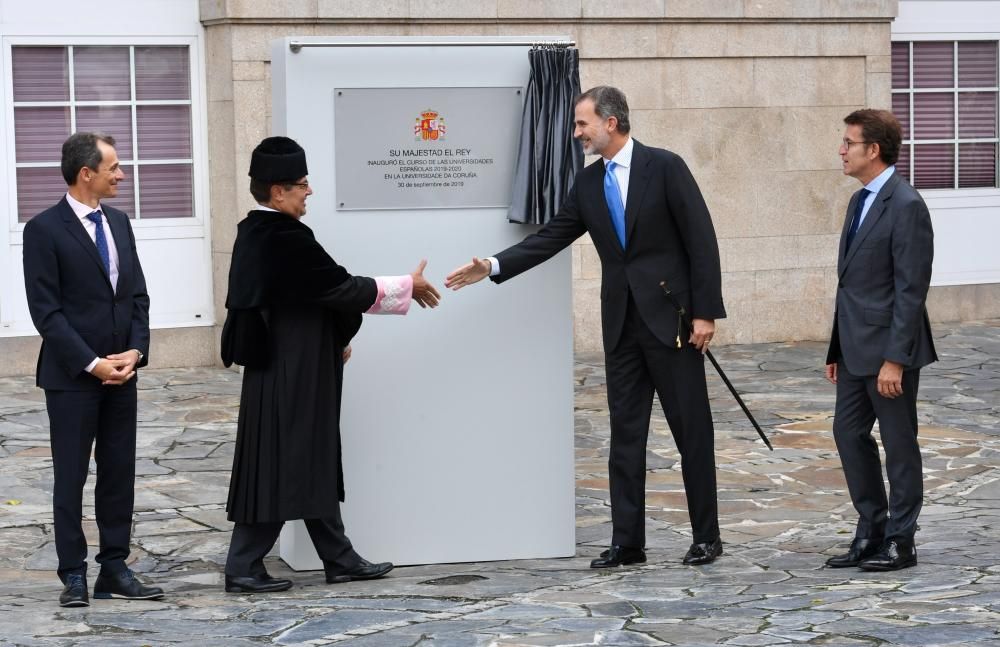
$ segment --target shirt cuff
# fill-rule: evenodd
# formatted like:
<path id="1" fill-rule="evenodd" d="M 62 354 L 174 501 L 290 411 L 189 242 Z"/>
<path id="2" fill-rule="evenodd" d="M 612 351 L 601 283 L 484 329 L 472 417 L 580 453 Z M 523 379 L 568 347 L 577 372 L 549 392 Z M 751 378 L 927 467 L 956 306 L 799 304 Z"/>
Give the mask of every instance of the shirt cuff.
<path id="1" fill-rule="evenodd" d="M 393 276 L 375 277 L 378 293 L 374 304 L 367 310 L 365 314 L 395 314 L 404 315 L 408 312 L 412 299 L 413 277 L 409 274 L 400 276 Z"/>
<path id="2" fill-rule="evenodd" d="M 486 259 L 490 262 L 491 266 L 490 277 L 495 276 L 499 274 L 500 270 L 499 261 L 494 257 L 489 257 Z"/>
<path id="3" fill-rule="evenodd" d="M 86 366 L 85 371 L 89 373 L 93 373 L 93 371 L 97 364 L 99 363 L 100 359 L 99 357 L 95 357 L 91 363 Z"/>

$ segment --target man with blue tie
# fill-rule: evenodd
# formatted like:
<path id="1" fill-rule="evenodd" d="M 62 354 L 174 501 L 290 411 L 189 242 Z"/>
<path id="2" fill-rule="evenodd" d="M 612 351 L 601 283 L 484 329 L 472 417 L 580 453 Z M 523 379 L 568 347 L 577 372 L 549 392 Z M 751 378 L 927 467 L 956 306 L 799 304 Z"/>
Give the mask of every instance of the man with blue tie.
<path id="1" fill-rule="evenodd" d="M 133 512 L 137 410 L 136 369 L 145 365 L 149 346 L 149 299 L 128 215 L 100 202 L 116 196 L 123 175 L 111 137 L 100 133 L 75 133 L 62 146 L 61 172 L 69 187 L 66 195 L 55 205 L 29 220 L 23 232 L 24 279 L 30 315 L 42 339 L 36 377 L 37 385 L 44 389 L 49 421 L 54 477 L 53 494 L 54 528 L 59 576 L 65 586 L 58 602 L 65 607 L 88 606 L 87 541 L 82 528 L 82 497 L 92 449 L 97 466 L 95 510 L 101 545 L 95 560 L 102 566 L 94 586 L 94 598 L 158 599 L 163 590 L 141 584 L 126 565 Z"/>
<path id="2" fill-rule="evenodd" d="M 832 568 L 855 567 L 875 571 L 897 570 L 917 564 L 914 536 L 922 503 L 922 467 L 918 443 L 916 403 L 920 369 L 937 359 L 926 306 L 933 261 L 933 232 L 929 212 L 919 193 L 895 171 L 903 135 L 898 120 L 889 111 L 866 109 L 853 112 L 844 119 L 846 127 L 839 151 L 844 173 L 859 180 L 864 186 L 853 196 L 848 207 L 838 253 L 838 284 L 833 328 L 826 364 L 826 378 L 836 385 L 836 403 L 833 430 L 850 495 L 858 515 L 855 536 L 847 552 L 826 560 Z M 885 454 L 890 496 L 885 491 L 879 451 L 871 432 L 877 419 Z"/>
<path id="3" fill-rule="evenodd" d="M 718 521 L 713 422 L 707 392 L 703 354 L 715 332 L 714 320 L 725 317 L 718 245 L 710 215 L 696 182 L 682 158 L 670 151 L 646 146 L 630 137 L 629 111 L 625 95 L 617 88 L 598 85 L 576 98 L 574 136 L 582 142 L 585 153 L 601 155 L 602 160 L 586 167 L 578 174 L 561 211 L 536 233 L 493 257 L 474 260 L 449 274 L 445 285 L 455 290 L 489 277 L 499 284 L 545 261 L 588 232 L 602 261 L 602 323 L 611 429 L 609 476 L 613 533 L 610 548 L 590 563 L 593 569 L 645 562 L 645 502 L 646 447 L 654 392 L 658 395 L 680 454 L 693 541 L 683 560 L 688 565 L 708 564 L 723 553 Z M 662 281 L 693 318 L 693 331 L 684 330 L 677 312 L 663 295 Z"/>

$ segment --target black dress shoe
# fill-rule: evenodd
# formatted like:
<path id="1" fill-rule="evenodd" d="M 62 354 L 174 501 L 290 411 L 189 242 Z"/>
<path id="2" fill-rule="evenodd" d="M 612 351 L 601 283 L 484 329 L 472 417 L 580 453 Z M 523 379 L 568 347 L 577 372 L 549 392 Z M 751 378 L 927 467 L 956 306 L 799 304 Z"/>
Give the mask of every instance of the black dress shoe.
<path id="1" fill-rule="evenodd" d="M 905 543 L 894 540 L 890 540 L 884 544 L 876 554 L 866 559 L 861 560 L 858 565 L 861 569 L 869 571 L 892 571 L 914 566 L 918 563 L 915 547 L 912 542 Z"/>
<path id="2" fill-rule="evenodd" d="M 71 574 L 66 577 L 65 586 L 59 597 L 59 604 L 63 607 L 84 607 L 89 606 L 89 596 L 85 576 L 80 574 Z"/>
<path id="3" fill-rule="evenodd" d="M 592 568 L 609 568 L 637 563 L 642 563 L 646 562 L 646 556 L 644 551 L 640 548 L 636 548 L 614 545 L 602 552 L 599 558 L 592 560 L 590 566 Z"/>
<path id="4" fill-rule="evenodd" d="M 159 599 L 165 594 L 161 588 L 146 586 L 136 578 L 134 573 L 128 568 L 121 572 L 112 574 L 102 571 L 95 582 L 94 599 L 109 599 L 114 598 L 138 600 L 149 599 Z"/>
<path id="5" fill-rule="evenodd" d="M 268 593 L 285 591 L 291 588 L 293 584 L 291 580 L 273 578 L 267 572 L 249 576 L 225 576 L 225 591 L 231 593 Z"/>
<path id="6" fill-rule="evenodd" d="M 366 580 L 379 578 L 387 574 L 393 569 L 394 565 L 390 562 L 376 563 L 371 563 L 366 560 L 361 559 L 360 563 L 354 567 L 349 569 L 325 568 L 326 579 L 327 583 L 344 583 L 356 580 Z"/>
<path id="7" fill-rule="evenodd" d="M 833 568 L 841 568 L 857 566 L 861 561 L 878 553 L 882 540 L 880 539 L 854 538 L 847 553 L 831 557 L 826 562 L 827 566 Z"/>
<path id="8" fill-rule="evenodd" d="M 702 565 L 714 562 L 716 558 L 723 554 L 722 542 L 720 538 L 716 538 L 713 542 L 693 543 L 682 560 L 685 565 Z"/>

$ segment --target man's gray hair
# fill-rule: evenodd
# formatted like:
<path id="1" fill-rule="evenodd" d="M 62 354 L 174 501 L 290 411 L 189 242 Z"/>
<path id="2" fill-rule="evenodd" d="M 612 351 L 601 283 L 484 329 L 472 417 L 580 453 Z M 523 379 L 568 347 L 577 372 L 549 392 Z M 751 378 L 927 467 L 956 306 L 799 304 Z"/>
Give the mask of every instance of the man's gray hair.
<path id="1" fill-rule="evenodd" d="M 71 135 L 64 143 L 62 147 L 61 166 L 61 173 L 68 186 L 74 185 L 80 170 L 85 167 L 95 170 L 99 169 L 103 156 L 98 146 L 98 142 L 103 142 L 111 146 L 115 146 L 115 141 L 112 136 L 99 132 L 78 132 Z"/>
<path id="2" fill-rule="evenodd" d="M 581 94 L 575 101 L 575 105 L 587 99 L 591 100 L 594 104 L 596 114 L 605 120 L 613 116 L 617 121 L 617 132 L 624 134 L 630 133 L 629 110 L 625 95 L 620 89 L 610 86 L 596 86 Z"/>

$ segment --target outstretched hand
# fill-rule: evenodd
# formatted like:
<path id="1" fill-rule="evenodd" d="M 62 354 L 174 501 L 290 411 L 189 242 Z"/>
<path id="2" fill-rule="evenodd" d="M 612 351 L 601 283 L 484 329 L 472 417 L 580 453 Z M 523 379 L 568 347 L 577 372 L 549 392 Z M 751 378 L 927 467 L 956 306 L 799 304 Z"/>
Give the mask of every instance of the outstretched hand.
<path id="1" fill-rule="evenodd" d="M 446 278 L 445 283 L 445 287 L 454 290 L 458 290 L 468 285 L 476 283 L 489 276 L 492 269 L 492 265 L 488 259 L 480 259 L 474 256 L 471 262 L 452 271 Z"/>
<path id="2" fill-rule="evenodd" d="M 436 288 L 424 278 L 423 272 L 428 262 L 425 259 L 420 261 L 418 267 L 411 275 L 413 282 L 412 299 L 415 301 L 423 308 L 429 307 L 433 308 L 439 305 L 440 295 Z"/>

